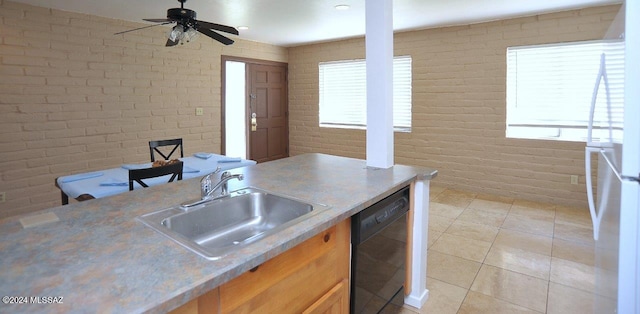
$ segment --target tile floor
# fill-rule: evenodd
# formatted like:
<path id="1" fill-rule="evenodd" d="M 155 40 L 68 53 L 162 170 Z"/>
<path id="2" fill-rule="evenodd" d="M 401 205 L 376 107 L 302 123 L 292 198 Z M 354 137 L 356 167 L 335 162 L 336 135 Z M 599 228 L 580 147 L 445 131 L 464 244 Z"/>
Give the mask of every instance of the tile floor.
<path id="1" fill-rule="evenodd" d="M 592 291 L 594 287 L 594 259 L 591 221 L 587 210 L 488 195 L 482 195 L 436 187 L 431 188 L 427 274 L 430 297 L 419 313 L 550 313 L 592 313 Z M 387 312 L 409 314 L 415 313 L 413 307 L 391 309 Z"/>

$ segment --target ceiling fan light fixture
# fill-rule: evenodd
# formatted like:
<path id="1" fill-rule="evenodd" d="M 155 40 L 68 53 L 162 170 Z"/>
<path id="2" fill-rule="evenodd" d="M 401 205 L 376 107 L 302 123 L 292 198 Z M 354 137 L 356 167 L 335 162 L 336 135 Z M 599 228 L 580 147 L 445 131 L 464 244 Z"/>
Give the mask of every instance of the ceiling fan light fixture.
<path id="1" fill-rule="evenodd" d="M 247 26 L 238 26 L 237 29 L 240 30 L 247 30 L 250 28 Z"/>
<path id="2" fill-rule="evenodd" d="M 169 40 L 176 42 L 182 39 L 184 33 L 183 30 L 183 26 L 181 25 L 175 25 L 171 30 L 168 35 Z"/>
<path id="3" fill-rule="evenodd" d="M 181 3 L 181 8 L 172 8 L 167 10 L 167 17 L 159 19 L 142 19 L 145 21 L 152 22 L 157 24 L 142 27 L 116 33 L 116 35 L 160 25 L 176 23 L 176 25 L 168 32 L 167 37 L 166 47 L 171 47 L 177 45 L 178 43 L 183 44 L 192 40 L 200 33 L 225 45 L 231 45 L 235 41 L 216 32 L 217 31 L 228 33 L 234 35 L 239 35 L 238 29 L 232 27 L 200 20 L 196 20 L 196 13 L 195 11 L 184 8 L 184 3 L 188 0 L 177 0 Z"/>
<path id="4" fill-rule="evenodd" d="M 177 44 L 177 43 L 184 44 L 189 42 L 195 39 L 199 35 L 196 29 L 192 27 L 178 24 L 174 26 L 168 34 L 168 39 L 173 42 Z"/>
<path id="5" fill-rule="evenodd" d="M 186 32 L 183 33 L 183 39 L 182 37 L 181 42 L 183 45 L 185 41 L 188 42 L 189 42 L 195 39 L 198 35 L 198 33 L 194 28 L 190 27 L 189 27 Z"/>

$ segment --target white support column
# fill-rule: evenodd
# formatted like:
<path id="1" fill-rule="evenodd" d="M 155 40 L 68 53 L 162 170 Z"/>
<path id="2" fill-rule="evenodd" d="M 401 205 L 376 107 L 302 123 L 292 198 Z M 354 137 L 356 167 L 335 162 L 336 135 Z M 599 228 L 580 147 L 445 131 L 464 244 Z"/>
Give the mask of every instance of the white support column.
<path id="1" fill-rule="evenodd" d="M 429 203 L 429 188 L 430 180 L 421 179 L 414 182 L 413 201 L 413 226 L 408 226 L 413 229 L 411 265 L 407 265 L 411 270 L 411 291 L 409 295 L 405 296 L 405 304 L 417 308 L 421 308 L 427 300 L 429 296 L 429 292 L 426 287 L 427 273 L 427 255 Z"/>
<path id="2" fill-rule="evenodd" d="M 391 168 L 394 163 L 393 107 L 393 33 L 392 0 L 366 0 L 366 53 L 367 105 L 366 155 L 367 166 L 379 168 Z"/>

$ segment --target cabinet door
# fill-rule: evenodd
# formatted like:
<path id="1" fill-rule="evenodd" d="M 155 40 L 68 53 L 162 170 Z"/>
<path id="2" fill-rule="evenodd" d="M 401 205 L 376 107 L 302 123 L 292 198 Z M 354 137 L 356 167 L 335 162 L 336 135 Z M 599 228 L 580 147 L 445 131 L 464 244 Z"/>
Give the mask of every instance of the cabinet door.
<path id="1" fill-rule="evenodd" d="M 337 284 L 317 301 L 304 311 L 303 314 L 346 314 L 349 310 L 349 291 L 348 280 L 345 279 Z"/>
<path id="2" fill-rule="evenodd" d="M 261 265 L 252 271 L 243 274 L 220 287 L 221 309 L 223 313 L 300 313 L 312 305 L 343 280 L 348 280 L 350 225 L 349 219 L 317 235 Z"/>

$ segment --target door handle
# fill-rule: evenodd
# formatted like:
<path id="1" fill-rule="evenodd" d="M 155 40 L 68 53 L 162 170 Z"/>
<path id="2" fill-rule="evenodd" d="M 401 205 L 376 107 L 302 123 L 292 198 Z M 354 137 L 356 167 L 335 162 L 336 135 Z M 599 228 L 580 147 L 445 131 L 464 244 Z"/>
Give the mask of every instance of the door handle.
<path id="1" fill-rule="evenodd" d="M 252 113 L 251 118 L 251 131 L 253 132 L 257 130 L 257 122 L 256 113 Z"/>
<path id="2" fill-rule="evenodd" d="M 257 121 L 256 114 L 257 113 L 253 112 L 251 114 L 251 122 L 250 120 L 251 126 L 251 131 L 254 132 L 257 130 Z M 250 111 L 255 111 L 254 106 L 254 100 L 258 98 L 257 97 L 255 94 L 251 93 L 250 95 L 249 93 L 250 101 Z"/>

